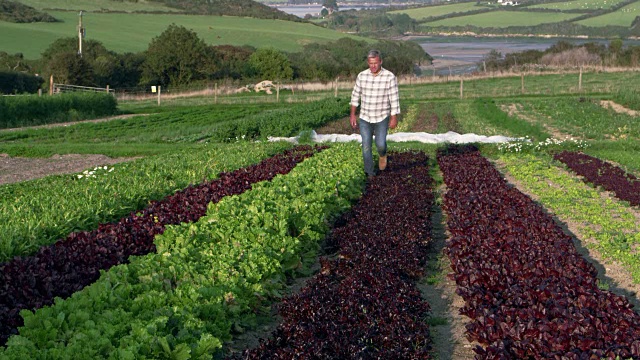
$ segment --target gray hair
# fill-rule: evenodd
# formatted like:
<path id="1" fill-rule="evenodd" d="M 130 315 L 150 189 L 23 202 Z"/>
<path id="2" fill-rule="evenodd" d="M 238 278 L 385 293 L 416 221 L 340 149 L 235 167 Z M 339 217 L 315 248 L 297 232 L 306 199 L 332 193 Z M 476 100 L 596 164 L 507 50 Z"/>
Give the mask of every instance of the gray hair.
<path id="1" fill-rule="evenodd" d="M 370 50 L 368 53 L 367 58 L 378 58 L 382 59 L 380 51 L 376 50 Z"/>

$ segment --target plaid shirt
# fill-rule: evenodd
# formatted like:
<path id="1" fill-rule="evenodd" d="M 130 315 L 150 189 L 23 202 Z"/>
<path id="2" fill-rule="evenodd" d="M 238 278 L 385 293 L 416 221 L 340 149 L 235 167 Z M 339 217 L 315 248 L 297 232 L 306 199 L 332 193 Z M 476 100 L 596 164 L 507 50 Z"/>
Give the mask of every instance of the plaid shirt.
<path id="1" fill-rule="evenodd" d="M 399 96 L 397 80 L 393 73 L 381 67 L 381 71 L 375 77 L 369 69 L 363 71 L 358 74 L 354 88 L 351 97 L 350 105 L 357 107 L 361 101 L 359 118 L 371 123 L 377 123 L 382 121 L 391 115 L 396 115 L 400 113 Z"/>

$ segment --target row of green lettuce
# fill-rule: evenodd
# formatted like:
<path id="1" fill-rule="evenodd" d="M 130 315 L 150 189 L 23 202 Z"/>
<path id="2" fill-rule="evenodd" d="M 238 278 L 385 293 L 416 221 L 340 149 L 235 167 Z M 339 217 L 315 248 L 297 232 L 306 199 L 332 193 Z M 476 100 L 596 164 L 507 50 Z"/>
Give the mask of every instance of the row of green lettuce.
<path id="1" fill-rule="evenodd" d="M 5 349 L 0 350 L 0 359 L 93 359 L 97 358 L 120 359 L 208 359 L 221 355 L 223 343 L 231 339 L 232 329 L 250 326 L 255 323 L 257 315 L 268 311 L 268 303 L 278 299 L 287 276 L 309 267 L 315 260 L 321 241 L 326 235 L 334 218 L 346 210 L 361 196 L 365 179 L 361 166 L 359 145 L 353 143 L 336 145 L 304 161 L 288 174 L 255 185 L 253 189 L 241 195 L 223 198 L 220 202 L 210 205 L 207 214 L 196 223 L 168 226 L 164 234 L 156 237 L 157 253 L 133 258 L 129 264 L 117 266 L 104 273 L 98 281 L 67 299 L 57 299 L 53 306 L 40 309 L 35 312 L 22 311 L 26 326 L 19 328 L 20 334 L 10 338 Z"/>
<path id="2" fill-rule="evenodd" d="M 574 175 L 563 165 L 552 160 L 551 156 L 540 153 L 516 154 L 508 153 L 497 157 L 506 171 L 519 183 L 523 190 L 535 197 L 541 204 L 565 221 L 575 224 L 580 237 L 586 240 L 587 246 L 596 250 L 606 259 L 621 263 L 629 272 L 635 283 L 640 283 L 640 258 L 637 251 L 640 245 L 640 226 L 629 204 L 609 197 L 603 197 L 599 189 L 588 185 Z"/>
<path id="3" fill-rule="evenodd" d="M 161 199 L 192 184 L 197 184 L 217 177 L 220 172 L 233 170 L 256 163 L 292 146 L 284 143 L 245 143 L 220 146 L 210 144 L 194 149 L 140 159 L 126 163 L 98 167 L 72 175 L 55 175 L 36 180 L 0 186 L 0 262 L 19 256 L 34 254 L 41 246 L 50 244 L 72 232 L 97 228 L 98 224 L 116 221 L 132 212 L 143 209 L 150 201 Z"/>

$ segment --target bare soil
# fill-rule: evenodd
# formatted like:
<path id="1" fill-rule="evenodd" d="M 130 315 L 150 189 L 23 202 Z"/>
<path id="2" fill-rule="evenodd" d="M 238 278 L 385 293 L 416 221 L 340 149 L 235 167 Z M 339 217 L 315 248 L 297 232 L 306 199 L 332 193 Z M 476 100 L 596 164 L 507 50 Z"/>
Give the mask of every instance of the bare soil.
<path id="1" fill-rule="evenodd" d="M 90 154 L 88 155 L 76 154 L 54 155 L 49 158 L 33 158 L 11 157 L 6 154 L 0 154 L 0 185 L 36 179 L 51 175 L 68 174 L 80 172 L 84 170 L 98 166 L 110 165 L 122 162 L 133 160 L 135 158 L 111 158 L 107 156 L 98 154 Z"/>
<path id="2" fill-rule="evenodd" d="M 632 116 L 640 116 L 640 112 L 625 107 L 612 101 L 602 100 L 600 103 L 601 106 L 605 108 L 609 108 L 619 113 L 623 113 Z"/>
<path id="3" fill-rule="evenodd" d="M 78 172 L 98 166 L 111 165 L 122 162 L 130 161 L 138 158 L 111 158 L 107 156 L 99 154 L 87 154 L 89 155 L 76 154 L 54 155 L 47 159 L 41 158 L 33 158 L 11 157 L 7 154 L 0 154 L 0 185 L 36 179 L 50 175 L 69 174 Z M 0 132 L 5 131 L 14 131 L 27 129 L 50 128 L 65 126 L 69 126 L 81 123 L 95 123 L 127 118 L 135 116 L 146 116 L 149 114 L 127 114 L 97 119 L 60 123 L 20 128 L 0 129 Z"/>

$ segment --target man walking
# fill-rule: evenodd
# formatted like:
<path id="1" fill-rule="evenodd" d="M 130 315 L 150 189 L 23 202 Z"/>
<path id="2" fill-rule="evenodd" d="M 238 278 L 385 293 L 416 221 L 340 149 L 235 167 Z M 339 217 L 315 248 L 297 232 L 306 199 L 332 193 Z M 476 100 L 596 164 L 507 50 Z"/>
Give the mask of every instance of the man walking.
<path id="1" fill-rule="evenodd" d="M 379 170 L 384 171 L 387 165 L 387 147 L 386 140 L 388 129 L 397 127 L 397 116 L 400 112 L 398 87 L 395 75 L 382 67 L 382 60 L 379 50 L 370 50 L 367 56 L 368 68 L 358 74 L 351 96 L 350 124 L 354 129 L 359 126 L 362 139 L 362 149 L 365 173 L 369 176 L 375 176 L 372 152 L 373 135 L 375 135 L 376 148 L 379 155 Z M 356 109 L 360 105 L 359 118 L 356 114 Z"/>

